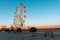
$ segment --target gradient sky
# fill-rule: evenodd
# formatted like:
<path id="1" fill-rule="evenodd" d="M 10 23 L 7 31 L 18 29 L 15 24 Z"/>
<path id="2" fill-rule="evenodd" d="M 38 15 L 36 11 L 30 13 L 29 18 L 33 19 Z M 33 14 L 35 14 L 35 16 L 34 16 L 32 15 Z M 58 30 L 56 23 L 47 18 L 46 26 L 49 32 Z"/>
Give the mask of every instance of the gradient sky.
<path id="1" fill-rule="evenodd" d="M 27 15 L 25 24 L 28 25 L 47 25 L 56 24 L 60 24 L 60 0 L 0 0 L 0 25 L 7 25 L 8 23 L 8 25 L 13 23 L 14 13 L 15 10 L 17 5 L 20 3 L 24 3 L 24 4 L 26 7 L 26 12 L 27 10 L 26 15 Z"/>

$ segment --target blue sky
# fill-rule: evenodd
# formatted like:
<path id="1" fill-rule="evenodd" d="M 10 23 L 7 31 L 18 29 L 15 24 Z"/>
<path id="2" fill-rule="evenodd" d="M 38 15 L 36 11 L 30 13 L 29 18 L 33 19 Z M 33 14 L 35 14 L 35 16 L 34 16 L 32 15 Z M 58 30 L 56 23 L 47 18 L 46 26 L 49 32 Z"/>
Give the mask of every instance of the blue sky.
<path id="1" fill-rule="evenodd" d="M 11 24 L 13 23 L 14 13 L 15 10 L 17 5 L 20 3 L 24 3 L 24 4 L 26 7 L 26 12 L 27 10 L 26 14 L 27 18 L 26 16 L 26 20 L 25 24 L 28 25 L 47 25 L 56 24 L 60 24 L 60 0 L 0 0 L 0 25 L 4 25 Z"/>

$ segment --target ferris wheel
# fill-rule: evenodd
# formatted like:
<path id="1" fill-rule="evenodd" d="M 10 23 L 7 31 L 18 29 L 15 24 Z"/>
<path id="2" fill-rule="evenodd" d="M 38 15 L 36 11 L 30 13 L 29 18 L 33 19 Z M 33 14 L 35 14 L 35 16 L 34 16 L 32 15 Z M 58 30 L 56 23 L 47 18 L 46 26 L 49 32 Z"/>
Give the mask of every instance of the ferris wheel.
<path id="1" fill-rule="evenodd" d="M 13 23 L 15 27 L 23 27 L 25 22 L 26 16 L 26 8 L 23 3 L 22 3 L 18 5 L 15 11 L 14 16 L 14 23 Z"/>

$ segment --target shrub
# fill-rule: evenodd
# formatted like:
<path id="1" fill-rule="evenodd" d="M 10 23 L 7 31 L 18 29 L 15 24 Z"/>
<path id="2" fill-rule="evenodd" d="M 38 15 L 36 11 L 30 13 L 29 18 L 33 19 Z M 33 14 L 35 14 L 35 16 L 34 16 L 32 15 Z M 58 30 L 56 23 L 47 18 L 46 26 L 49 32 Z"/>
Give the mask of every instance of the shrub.
<path id="1" fill-rule="evenodd" d="M 34 27 L 31 27 L 29 30 L 29 32 L 36 32 L 38 30 Z"/>
<path id="2" fill-rule="evenodd" d="M 16 32 L 21 32 L 22 31 L 21 28 L 17 28 Z"/>

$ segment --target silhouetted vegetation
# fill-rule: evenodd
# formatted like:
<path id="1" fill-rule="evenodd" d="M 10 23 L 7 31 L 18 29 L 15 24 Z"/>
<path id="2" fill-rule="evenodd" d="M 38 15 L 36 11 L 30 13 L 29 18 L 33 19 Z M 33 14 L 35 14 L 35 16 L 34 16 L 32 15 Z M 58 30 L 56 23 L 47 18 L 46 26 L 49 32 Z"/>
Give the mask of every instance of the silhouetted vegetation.
<path id="1" fill-rule="evenodd" d="M 18 32 L 22 32 L 21 28 L 17 28 L 18 29 L 14 31 Z"/>
<path id="2" fill-rule="evenodd" d="M 34 27 L 31 27 L 29 30 L 29 32 L 36 32 L 38 30 Z"/>
<path id="3" fill-rule="evenodd" d="M 34 27 L 32 27 L 29 29 L 29 33 L 30 32 L 34 33 L 30 36 L 32 37 L 35 37 L 37 35 L 33 34 L 38 30 Z"/>
<path id="4" fill-rule="evenodd" d="M 0 29 L 0 31 L 1 31 L 1 30 Z"/>
<path id="5" fill-rule="evenodd" d="M 10 32 L 8 28 L 5 29 L 6 32 Z"/>
<path id="6" fill-rule="evenodd" d="M 11 32 L 15 30 L 13 29 L 10 30 Z"/>

